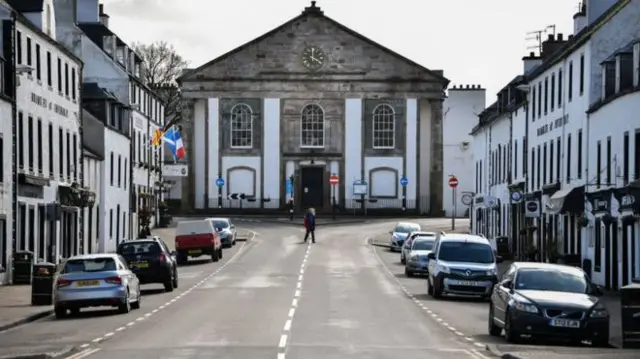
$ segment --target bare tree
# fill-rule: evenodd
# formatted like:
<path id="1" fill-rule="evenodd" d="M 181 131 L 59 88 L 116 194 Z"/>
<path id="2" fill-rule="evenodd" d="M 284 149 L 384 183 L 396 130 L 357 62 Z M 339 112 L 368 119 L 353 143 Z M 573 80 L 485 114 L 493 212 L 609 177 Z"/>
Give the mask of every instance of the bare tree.
<path id="1" fill-rule="evenodd" d="M 143 79 L 147 85 L 159 95 L 165 102 L 165 108 L 166 128 L 181 120 L 180 119 L 181 97 L 180 90 L 176 82 L 176 78 L 179 77 L 188 64 L 177 52 L 174 46 L 164 41 L 158 41 L 151 44 L 136 43 L 131 46 L 143 60 L 145 70 L 143 74 Z"/>

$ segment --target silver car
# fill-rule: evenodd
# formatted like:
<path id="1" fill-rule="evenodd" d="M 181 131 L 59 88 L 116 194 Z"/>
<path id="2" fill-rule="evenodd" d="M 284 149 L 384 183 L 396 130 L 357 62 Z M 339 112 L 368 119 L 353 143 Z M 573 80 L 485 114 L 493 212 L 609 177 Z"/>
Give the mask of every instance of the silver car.
<path id="1" fill-rule="evenodd" d="M 403 244 L 400 256 L 400 260 L 402 264 L 406 264 L 406 259 L 409 258 L 409 253 L 411 250 L 413 240 L 419 237 L 429 237 L 434 241 L 437 235 L 435 232 L 429 232 L 417 231 L 409 234 L 408 238 Z"/>
<path id="2" fill-rule="evenodd" d="M 117 307 L 120 313 L 127 313 L 132 309 L 139 309 L 141 304 L 140 285 L 137 277 L 127 266 L 126 261 L 117 254 L 103 253 L 75 256 L 66 260 L 56 275 L 53 293 L 54 303 L 54 311 L 57 318 L 64 318 L 69 310 L 73 314 L 77 314 L 81 308 L 104 306 Z"/>
<path id="3" fill-rule="evenodd" d="M 398 222 L 394 227 L 389 233 L 391 236 L 390 243 L 390 247 L 391 251 L 401 251 L 403 245 L 407 237 L 411 232 L 420 231 L 421 229 L 420 225 L 416 223 L 410 222 Z"/>
<path id="4" fill-rule="evenodd" d="M 214 227 L 219 234 L 222 242 L 223 247 L 229 248 L 236 244 L 236 238 L 237 234 L 235 225 L 231 221 L 229 218 L 207 218 L 207 220 L 211 221 Z"/>

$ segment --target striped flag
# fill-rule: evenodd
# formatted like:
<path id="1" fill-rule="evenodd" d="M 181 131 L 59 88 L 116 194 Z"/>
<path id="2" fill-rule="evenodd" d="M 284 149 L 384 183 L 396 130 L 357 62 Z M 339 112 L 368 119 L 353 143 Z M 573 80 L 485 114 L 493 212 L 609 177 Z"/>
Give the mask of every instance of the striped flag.
<path id="1" fill-rule="evenodd" d="M 185 157 L 186 153 L 181 136 L 180 131 L 174 127 L 169 128 L 164 134 L 163 138 L 169 149 L 173 154 L 176 159 L 181 159 Z"/>
<path id="2" fill-rule="evenodd" d="M 161 129 L 156 129 L 153 136 L 152 137 L 152 144 L 154 147 L 158 147 L 161 145 L 163 136 L 163 133 Z"/>

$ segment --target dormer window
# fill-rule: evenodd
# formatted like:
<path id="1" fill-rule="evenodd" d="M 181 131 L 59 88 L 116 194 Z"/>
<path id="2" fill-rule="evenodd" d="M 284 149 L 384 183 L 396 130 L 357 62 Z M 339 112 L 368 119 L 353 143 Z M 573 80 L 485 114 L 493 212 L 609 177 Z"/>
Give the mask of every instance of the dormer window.
<path id="1" fill-rule="evenodd" d="M 132 72 L 135 66 L 135 53 L 131 50 L 130 49 L 129 53 L 127 70 L 131 72 Z"/>
<path id="2" fill-rule="evenodd" d="M 121 65 L 125 65 L 125 47 L 120 46 L 120 47 L 117 48 L 116 53 L 116 59 Z"/>
<path id="3" fill-rule="evenodd" d="M 134 73 L 135 76 L 139 78 L 141 77 L 141 62 L 140 64 L 139 62 L 135 64 Z"/>
<path id="4" fill-rule="evenodd" d="M 616 92 L 624 91 L 629 90 L 633 87 L 633 69 L 634 71 L 633 53 L 628 50 L 620 52 L 616 57 Z"/>
<path id="5" fill-rule="evenodd" d="M 602 63 L 602 85 L 603 83 L 602 98 L 603 100 L 615 94 L 616 88 L 616 64 L 615 60 L 610 59 Z"/>
<path id="6" fill-rule="evenodd" d="M 634 45 L 633 50 L 634 57 L 635 71 L 634 70 L 635 76 L 634 83 L 636 87 L 640 87 L 640 41 Z"/>
<path id="7" fill-rule="evenodd" d="M 113 36 L 104 36 L 103 39 L 103 43 L 104 51 L 108 54 L 112 56 L 114 55 L 115 41 L 115 37 Z"/>

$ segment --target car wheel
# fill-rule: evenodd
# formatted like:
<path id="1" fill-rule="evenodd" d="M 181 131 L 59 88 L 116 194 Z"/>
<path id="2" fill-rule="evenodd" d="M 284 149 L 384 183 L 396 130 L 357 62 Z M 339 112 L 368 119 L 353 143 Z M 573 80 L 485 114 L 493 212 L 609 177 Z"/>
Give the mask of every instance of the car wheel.
<path id="1" fill-rule="evenodd" d="M 433 296 L 433 286 L 431 284 L 431 280 L 429 276 L 427 279 L 427 294 L 431 296 Z"/>
<path id="2" fill-rule="evenodd" d="M 414 275 L 414 273 L 408 269 L 406 267 L 405 269 L 405 275 L 408 277 L 413 277 Z"/>
<path id="3" fill-rule="evenodd" d="M 119 313 L 123 314 L 127 314 L 128 313 L 131 311 L 131 305 L 128 291 L 125 298 L 124 297 L 124 302 L 118 306 L 118 309 Z"/>
<path id="4" fill-rule="evenodd" d="M 442 296 L 442 289 L 440 284 L 434 281 L 434 285 L 432 290 L 433 292 L 433 297 L 437 299 L 441 298 Z"/>
<path id="5" fill-rule="evenodd" d="M 178 275 L 177 270 L 174 270 L 173 285 L 174 288 L 178 288 Z"/>
<path id="6" fill-rule="evenodd" d="M 232 246 L 235 246 L 237 242 L 236 239 L 236 234 L 234 233 L 232 244 Z"/>
<path id="7" fill-rule="evenodd" d="M 54 308 L 54 313 L 56 318 L 59 319 L 65 318 L 67 314 L 67 309 L 62 307 L 56 306 Z"/>
<path id="8" fill-rule="evenodd" d="M 165 280 L 163 284 L 164 286 L 165 292 L 172 292 L 174 289 L 173 283 L 173 279 L 171 274 L 169 274 L 169 275 Z"/>
<path id="9" fill-rule="evenodd" d="M 219 250 L 219 258 L 222 259 L 223 257 L 223 250 L 221 247 Z"/>
<path id="10" fill-rule="evenodd" d="M 406 264 L 406 260 L 404 256 L 404 255 L 401 254 L 400 260 L 401 264 Z"/>
<path id="11" fill-rule="evenodd" d="M 183 265 L 187 264 L 188 260 L 188 257 L 186 255 L 179 253 L 178 252 L 177 259 L 177 264 L 179 265 Z"/>
<path id="12" fill-rule="evenodd" d="M 488 330 L 490 335 L 495 337 L 499 337 L 500 336 L 502 332 L 502 328 L 495 325 L 494 316 L 494 312 L 493 303 L 490 303 L 489 315 L 488 320 Z"/>
<path id="13" fill-rule="evenodd" d="M 509 343 L 516 344 L 520 341 L 520 334 L 516 332 L 513 328 L 511 322 L 510 315 L 507 311 L 505 318 L 505 324 L 504 328 L 505 334 L 505 338 Z"/>
<path id="14" fill-rule="evenodd" d="M 69 314 L 72 316 L 78 316 L 78 315 L 80 312 L 80 308 L 74 307 L 73 308 L 69 308 Z"/>
<path id="15" fill-rule="evenodd" d="M 592 346 L 600 348 L 605 348 L 610 347 L 609 342 L 609 331 L 607 330 L 606 332 L 592 339 Z"/>
<path id="16" fill-rule="evenodd" d="M 131 308 L 134 309 L 140 309 L 141 305 L 141 296 L 142 298 L 141 292 L 139 287 L 138 289 L 138 295 L 135 302 L 131 303 Z"/>
<path id="17" fill-rule="evenodd" d="M 211 253 L 212 262 L 218 262 L 220 258 L 219 257 L 219 250 L 214 247 L 213 250 L 212 255 Z"/>

